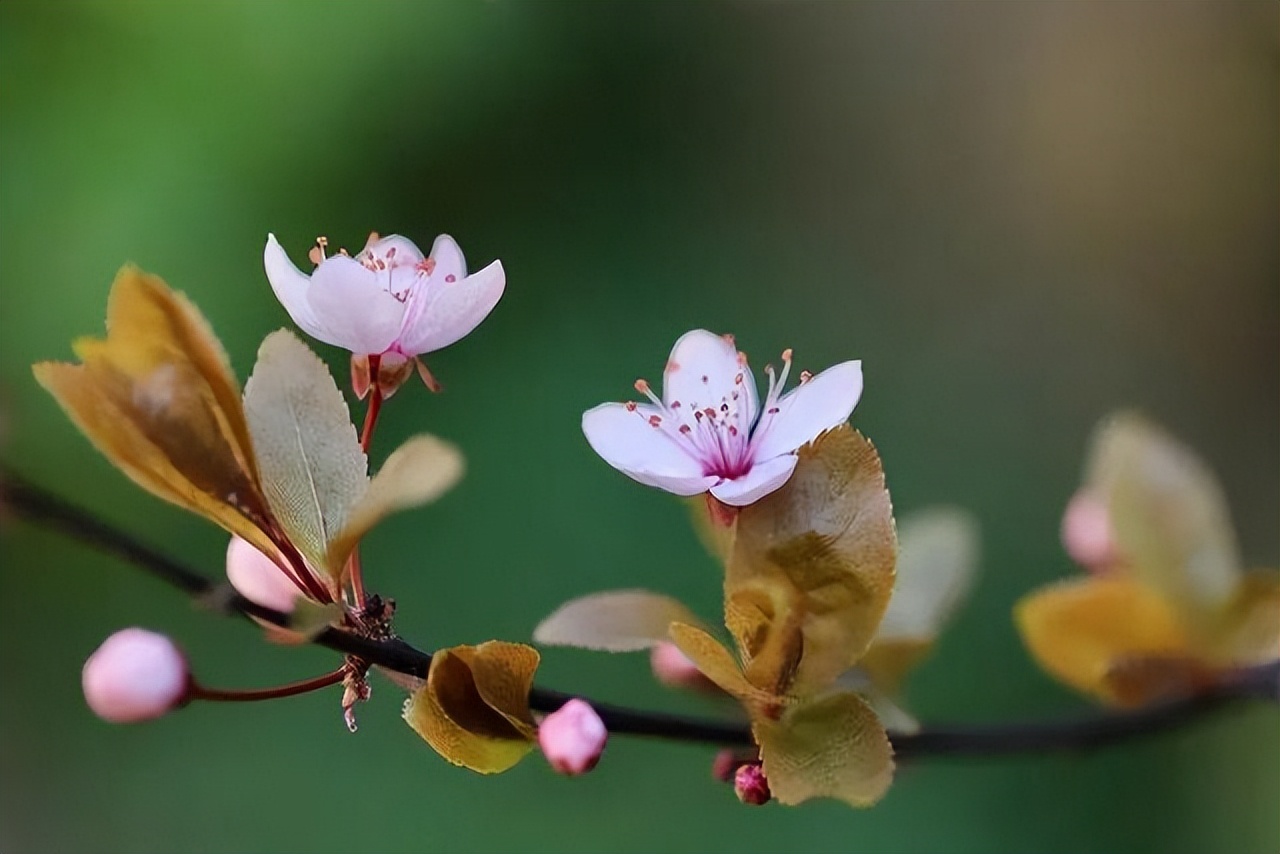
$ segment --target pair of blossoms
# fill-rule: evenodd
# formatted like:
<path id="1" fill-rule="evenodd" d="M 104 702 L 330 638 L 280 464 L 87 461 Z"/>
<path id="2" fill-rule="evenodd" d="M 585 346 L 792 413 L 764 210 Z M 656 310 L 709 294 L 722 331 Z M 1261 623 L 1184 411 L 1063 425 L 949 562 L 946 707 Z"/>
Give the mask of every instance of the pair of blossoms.
<path id="1" fill-rule="evenodd" d="M 635 384 L 648 403 L 607 403 L 583 414 L 583 430 L 590 444 L 608 463 L 638 481 L 683 496 L 706 494 L 714 518 L 730 521 L 734 512 L 780 488 L 795 470 L 797 449 L 848 419 L 861 393 L 860 362 L 843 362 L 815 376 L 802 374 L 800 387 L 782 394 L 791 366 L 791 351 L 784 352 L 781 376 L 768 367 L 769 386 L 762 402 L 746 359 L 731 338 L 696 329 L 679 338 L 667 362 L 661 398 L 642 380 Z M 263 263 L 272 288 L 295 323 L 312 337 L 352 352 L 352 381 L 358 396 L 390 397 L 414 370 L 434 390 L 439 386 L 420 357 L 452 344 L 471 332 L 495 307 L 506 285 L 500 261 L 468 276 L 463 254 L 451 237 L 440 235 L 427 256 L 405 237 L 374 235 L 359 254 L 325 256 L 325 240 L 319 240 L 309 255 L 317 267 L 309 277 L 293 265 L 273 235 L 268 237 Z M 201 695 L 180 649 L 169 638 L 140 629 L 128 629 L 111 636 L 85 663 L 82 686 L 90 708 L 106 720 L 121 722 L 152 719 Z M 604 724 L 588 704 L 574 700 L 542 720 L 538 739 L 555 768 L 566 773 L 581 773 L 596 763 L 607 736 Z M 246 599 L 283 612 L 292 611 L 303 593 L 275 562 L 243 539 L 232 538 L 227 555 L 227 579 Z"/>

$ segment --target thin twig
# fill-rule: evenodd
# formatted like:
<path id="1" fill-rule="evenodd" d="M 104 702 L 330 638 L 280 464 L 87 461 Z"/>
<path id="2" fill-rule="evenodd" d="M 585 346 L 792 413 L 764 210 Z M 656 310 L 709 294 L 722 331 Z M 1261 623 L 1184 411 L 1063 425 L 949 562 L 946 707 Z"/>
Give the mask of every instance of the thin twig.
<path id="1" fill-rule="evenodd" d="M 915 734 L 893 734 L 892 741 L 898 759 L 934 756 L 991 756 L 1018 753 L 1088 750 L 1171 729 L 1242 700 L 1263 700 L 1280 704 L 1280 660 L 1241 670 L 1213 687 L 1194 696 L 1160 703 L 1129 714 L 1099 713 L 1079 717 L 1045 721 L 956 726 L 931 726 Z M 139 567 L 208 606 L 287 627 L 288 615 L 254 603 L 135 539 L 130 535 L 6 470 L 0 476 L 0 510 L 75 539 Z M 715 720 L 633 709 L 583 698 L 595 709 L 611 733 L 728 746 L 752 745 L 751 731 L 745 722 Z M 375 641 L 333 627 L 316 634 L 312 642 L 399 673 L 425 678 L 432 656 L 398 639 Z M 536 686 L 529 696 L 534 711 L 551 712 L 576 695 Z"/>

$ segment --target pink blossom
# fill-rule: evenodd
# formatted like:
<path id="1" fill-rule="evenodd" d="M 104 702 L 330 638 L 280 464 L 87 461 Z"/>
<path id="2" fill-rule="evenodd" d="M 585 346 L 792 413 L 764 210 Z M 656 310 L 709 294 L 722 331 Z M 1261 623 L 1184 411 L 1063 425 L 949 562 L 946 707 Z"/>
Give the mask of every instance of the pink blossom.
<path id="1" fill-rule="evenodd" d="M 256 604 L 285 613 L 292 611 L 301 592 L 277 564 L 247 541 L 239 537 L 232 537 L 229 543 L 226 556 L 226 573 L 229 582 L 238 593 Z"/>
<path id="2" fill-rule="evenodd" d="M 172 640 L 165 636 L 139 628 L 129 628 L 114 633 L 87 659 L 82 672 L 82 686 L 86 701 L 91 710 L 102 719 L 115 723 L 137 722 L 157 718 L 182 704 L 189 690 L 190 679 L 185 657 Z"/>
<path id="3" fill-rule="evenodd" d="M 604 749 L 608 734 L 605 725 L 593 708 L 583 700 L 571 699 L 556 711 L 548 715 L 539 726 L 538 733 L 539 744 L 548 761 L 558 773 L 573 776 L 584 774 L 595 767 Z"/>
<path id="4" fill-rule="evenodd" d="M 499 260 L 468 277 L 463 253 L 450 236 L 440 235 L 433 244 L 430 256 L 424 256 L 412 241 L 397 235 L 381 238 L 373 234 L 364 249 L 353 258 L 343 254 L 324 257 L 324 242 L 320 240 L 312 258 L 319 264 L 310 277 L 294 266 L 273 235 L 269 235 L 263 256 L 266 272 L 274 292 L 296 324 L 314 338 L 360 355 L 387 356 L 389 362 L 401 362 L 448 346 L 471 332 L 495 307 L 505 288 L 505 273 Z"/>
<path id="5" fill-rule="evenodd" d="M 1116 564 L 1120 558 L 1112 530 L 1108 508 L 1104 500 L 1091 491 L 1081 490 L 1074 495 L 1068 504 L 1062 519 L 1061 536 L 1064 547 L 1073 560 L 1093 572 L 1105 572 Z"/>
<path id="6" fill-rule="evenodd" d="M 650 655 L 651 668 L 657 680 L 669 687 L 719 692 L 721 690 L 672 642 L 661 642 L 653 646 Z"/>
<path id="7" fill-rule="evenodd" d="M 762 405 L 745 354 L 737 351 L 732 338 L 694 329 L 681 337 L 672 350 L 664 372 L 663 394 L 660 399 L 642 379 L 635 386 L 650 403 L 607 403 L 584 412 L 582 428 L 590 445 L 612 466 L 640 482 L 686 497 L 709 491 L 719 502 L 736 507 L 746 506 L 784 485 L 797 464 L 796 451 L 825 431 L 847 421 L 863 390 L 860 361 L 843 362 L 811 377 L 803 373 L 800 386 L 782 395 L 791 367 L 791 350 L 784 352 L 780 377 L 768 366 L 769 386 Z"/>

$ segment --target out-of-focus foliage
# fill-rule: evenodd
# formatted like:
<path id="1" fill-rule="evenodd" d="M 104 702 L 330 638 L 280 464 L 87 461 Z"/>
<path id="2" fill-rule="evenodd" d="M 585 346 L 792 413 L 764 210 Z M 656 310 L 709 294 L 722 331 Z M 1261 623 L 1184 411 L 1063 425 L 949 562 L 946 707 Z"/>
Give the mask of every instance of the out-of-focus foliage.
<path id="1" fill-rule="evenodd" d="M 1059 582 L 1022 599 L 1016 607 L 1017 622 L 1030 651 L 1047 671 L 1070 685 L 1112 704 L 1131 706 L 1190 691 L 1212 679 L 1215 670 L 1260 663 L 1280 657 L 1280 578 L 1273 572 L 1244 572 L 1221 485 L 1195 453 L 1138 415 L 1123 413 L 1105 420 L 1093 441 L 1083 491 L 1105 506 L 1117 559 L 1092 576 Z"/>
<path id="2" fill-rule="evenodd" d="M 227 538 L 213 526 L 144 495 L 95 453 L 29 375 L 32 362 L 65 357 L 67 340 L 98 329 L 112 274 L 130 259 L 181 287 L 212 321 L 242 379 L 265 335 L 289 323 L 260 266 L 267 232 L 296 247 L 320 235 L 357 250 L 371 229 L 424 241 L 446 230 L 476 259 L 502 258 L 510 281 L 502 302 L 469 338 L 432 358 L 444 395 L 407 383 L 384 412 L 370 468 L 407 437 L 427 429 L 467 453 L 468 475 L 443 502 L 386 520 L 361 545 L 368 582 L 396 602 L 398 630 L 428 648 L 484 637 L 525 638 L 539 617 L 584 591 L 649 586 L 714 616 L 720 604 L 717 563 L 701 556 L 676 504 L 610 474 L 581 439 L 579 417 L 687 328 L 733 329 L 761 357 L 792 345 L 812 370 L 853 355 L 863 359 L 867 386 L 853 423 L 877 441 L 900 512 L 941 500 L 968 508 L 984 523 L 983 583 L 910 679 L 902 701 L 924 721 L 986 721 L 1066 714 L 1082 700 L 1035 670 L 1008 615 L 1019 595 L 1070 571 L 1054 536 L 1092 424 L 1117 405 L 1139 406 L 1203 452 L 1228 493 L 1246 567 L 1275 565 L 1280 496 L 1280 255 L 1278 11 L 1272 3 L 1030 4 L 323 3 L 239 0 L 208 3 L 6 0 L 0 4 L 0 400 L 4 461 L 217 577 Z M 398 718 L 403 693 L 379 681 L 351 736 L 327 693 L 241 708 L 196 706 L 144 728 L 109 728 L 84 708 L 78 681 L 82 661 L 116 628 L 137 624 L 175 634 L 205 680 L 234 687 L 272 685 L 332 668 L 324 651 L 264 646 L 258 631 L 190 609 L 143 575 L 53 536 L 6 523 L 0 533 L 0 849 L 16 851 L 769 851 L 1277 851 L 1280 745 L 1274 713 L 1249 709 L 1097 754 L 913 764 L 875 808 L 854 814 L 837 803 L 749 811 L 704 776 L 710 749 L 618 738 L 586 781 L 564 781 L 534 760 L 486 780 L 436 760 Z M 603 700 L 694 710 L 697 700 L 656 689 L 643 660 L 555 650 L 545 654 L 538 679 Z M 316 346 L 338 378 L 349 370 L 343 353 Z"/>

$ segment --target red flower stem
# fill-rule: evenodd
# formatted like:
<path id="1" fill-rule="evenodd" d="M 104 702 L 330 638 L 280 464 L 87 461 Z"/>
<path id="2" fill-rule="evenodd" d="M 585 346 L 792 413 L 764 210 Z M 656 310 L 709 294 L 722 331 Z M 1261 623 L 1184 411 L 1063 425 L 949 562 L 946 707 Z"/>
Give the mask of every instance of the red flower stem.
<path id="1" fill-rule="evenodd" d="M 294 696 L 318 690 L 342 682 L 346 673 L 346 666 L 317 677 L 271 688 L 239 690 L 227 689 L 211 689 L 193 682 L 189 691 L 189 698 L 195 700 L 227 702 L 246 702 L 266 700 Z"/>
<path id="2" fill-rule="evenodd" d="M 370 450 L 373 435 L 381 409 L 383 397 L 379 380 L 381 355 L 369 355 L 370 395 L 360 439 L 361 447 L 367 458 Z M 358 609 L 364 609 L 367 600 L 363 582 L 361 566 L 357 544 L 348 558 L 346 570 L 351 584 L 354 601 Z"/>

